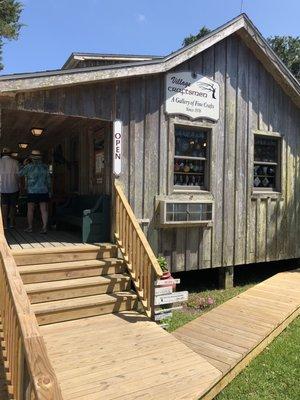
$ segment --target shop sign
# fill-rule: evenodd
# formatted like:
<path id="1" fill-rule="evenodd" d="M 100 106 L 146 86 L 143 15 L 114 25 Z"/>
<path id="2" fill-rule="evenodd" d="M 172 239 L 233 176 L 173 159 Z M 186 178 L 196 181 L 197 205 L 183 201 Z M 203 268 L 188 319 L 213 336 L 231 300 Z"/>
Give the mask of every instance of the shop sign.
<path id="1" fill-rule="evenodd" d="M 219 120 L 219 85 L 214 81 L 202 75 L 186 71 L 180 72 L 168 73 L 166 76 L 166 97 L 165 110 L 167 114 L 182 115 L 189 117 L 192 119 L 205 118 L 215 121 Z"/>
<path id="2" fill-rule="evenodd" d="M 122 121 L 118 120 L 115 120 L 113 124 L 113 171 L 114 175 L 119 176 L 121 173 L 121 167 L 122 159 L 121 161 L 122 153 Z"/>

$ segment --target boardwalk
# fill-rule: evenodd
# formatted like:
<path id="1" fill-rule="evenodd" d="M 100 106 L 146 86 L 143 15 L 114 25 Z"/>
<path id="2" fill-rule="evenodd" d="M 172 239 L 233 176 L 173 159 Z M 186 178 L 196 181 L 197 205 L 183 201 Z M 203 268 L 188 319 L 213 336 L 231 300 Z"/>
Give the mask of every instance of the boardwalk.
<path id="1" fill-rule="evenodd" d="M 136 311 L 126 311 L 48 324 L 40 326 L 51 362 L 54 367 L 62 392 L 64 400 L 108 400 L 112 399 L 127 400 L 183 400 L 211 400 L 300 313 L 300 270 L 297 271 L 280 273 L 227 302 L 180 328 L 172 335 Z M 3 369 L 0 372 L 0 399 L 6 400 Z"/>
<path id="2" fill-rule="evenodd" d="M 144 316 L 134 311 L 116 313 L 48 325 L 41 326 L 50 358 L 56 372 L 61 387 L 64 400 L 106 400 L 115 399 L 130 400 L 141 399 L 172 400 L 176 399 L 197 400 L 210 387 L 221 378 L 221 373 L 202 357 L 192 351 L 174 337 Z"/>
<path id="3" fill-rule="evenodd" d="M 241 294 L 175 331 L 174 336 L 185 344 L 192 350 L 204 358 L 222 373 L 222 377 L 217 384 L 213 386 L 203 398 L 207 400 L 212 399 L 255 357 L 300 313 L 300 270 L 280 273 Z"/>

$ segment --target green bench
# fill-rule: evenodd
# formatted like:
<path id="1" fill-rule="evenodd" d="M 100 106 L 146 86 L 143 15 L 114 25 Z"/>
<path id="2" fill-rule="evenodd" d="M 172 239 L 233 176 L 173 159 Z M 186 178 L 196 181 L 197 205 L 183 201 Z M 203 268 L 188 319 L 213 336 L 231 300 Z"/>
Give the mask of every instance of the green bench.
<path id="1" fill-rule="evenodd" d="M 72 197 L 65 203 L 57 207 L 55 214 L 55 220 L 58 227 L 63 224 L 67 224 L 79 227 L 82 229 L 82 241 L 85 243 L 96 243 L 110 241 L 110 197 L 107 195 L 78 195 Z"/>

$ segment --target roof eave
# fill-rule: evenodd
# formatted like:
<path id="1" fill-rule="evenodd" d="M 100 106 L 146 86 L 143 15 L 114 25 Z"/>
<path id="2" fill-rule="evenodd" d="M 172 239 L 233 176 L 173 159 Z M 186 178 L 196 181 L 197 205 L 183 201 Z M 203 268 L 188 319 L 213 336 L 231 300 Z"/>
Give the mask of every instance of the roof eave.
<path id="1" fill-rule="evenodd" d="M 259 58 L 264 60 L 267 68 L 274 76 L 278 82 L 292 99 L 297 106 L 300 107 L 300 85 L 290 72 L 274 52 L 246 15 L 242 14 L 231 21 L 190 45 L 163 58 L 144 62 L 138 62 L 102 67 L 83 68 L 70 70 L 50 71 L 30 75 L 10 76 L 0 78 L 0 95 L 8 92 L 29 91 L 53 88 L 57 87 L 84 84 L 92 82 L 104 81 L 144 75 L 164 73 L 207 49 L 234 33 L 240 35 L 249 47 L 257 54 Z M 77 55 L 74 52 L 72 56 Z"/>

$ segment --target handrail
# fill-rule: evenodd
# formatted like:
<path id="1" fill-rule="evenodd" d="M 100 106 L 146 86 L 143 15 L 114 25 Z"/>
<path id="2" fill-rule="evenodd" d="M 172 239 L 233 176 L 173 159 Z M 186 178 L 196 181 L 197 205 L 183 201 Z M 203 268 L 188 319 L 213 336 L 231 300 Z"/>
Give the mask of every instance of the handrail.
<path id="1" fill-rule="evenodd" d="M 153 317 L 154 307 L 154 280 L 162 276 L 163 272 L 157 261 L 156 257 L 132 210 L 119 182 L 115 181 L 115 202 L 116 206 L 115 213 L 115 238 L 119 248 L 127 264 L 128 269 L 137 292 L 146 312 L 149 317 Z"/>
<path id="2" fill-rule="evenodd" d="M 0 298 L 1 336 L 1 344 L 4 351 L 5 366 L 7 371 L 7 379 L 9 382 L 9 388 L 15 400 L 33 399 L 38 400 L 63 400 L 62 396 L 56 376 L 48 356 L 45 344 L 38 325 L 37 320 L 33 311 L 17 266 L 8 245 L 4 234 L 2 216 L 0 211 Z"/>

